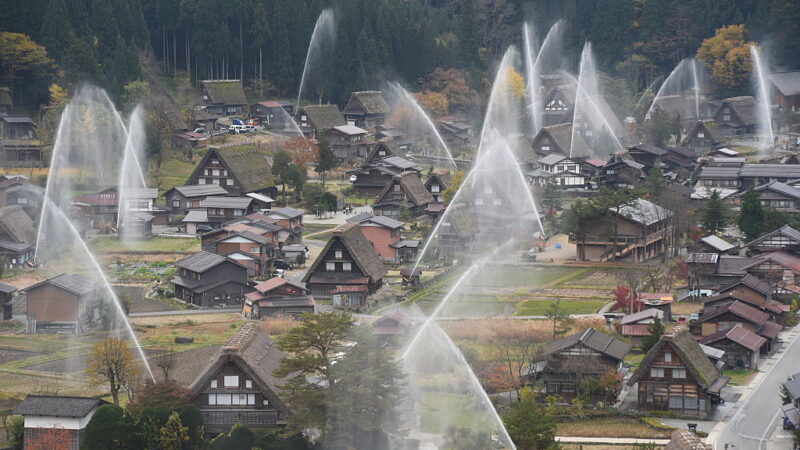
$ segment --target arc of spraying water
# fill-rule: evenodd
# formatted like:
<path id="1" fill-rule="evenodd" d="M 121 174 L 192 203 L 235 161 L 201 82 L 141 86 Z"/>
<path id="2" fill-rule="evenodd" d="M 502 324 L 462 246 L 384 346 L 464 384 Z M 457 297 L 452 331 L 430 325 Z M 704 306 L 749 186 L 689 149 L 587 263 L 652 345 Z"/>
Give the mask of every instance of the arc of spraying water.
<path id="1" fill-rule="evenodd" d="M 390 88 L 401 93 L 405 99 L 424 120 L 426 124 L 433 133 L 439 144 L 445 151 L 453 168 L 458 170 L 458 167 L 454 160 L 453 156 L 444 140 L 431 119 L 414 97 L 404 88 L 398 83 L 394 82 L 389 84 Z"/>
<path id="2" fill-rule="evenodd" d="M 503 147 L 508 155 L 508 158 L 514 163 L 514 172 L 520 181 L 521 185 L 525 187 L 526 197 L 531 206 L 541 233 L 544 237 L 544 229 L 533 194 L 526 181 L 514 154 L 507 141 L 504 141 Z"/>
<path id="3" fill-rule="evenodd" d="M 696 66 L 697 62 L 693 57 L 691 60 L 693 80 L 693 86 L 695 105 L 695 110 L 696 114 L 695 119 L 698 120 L 700 119 L 699 96 L 700 89 L 697 70 Z"/>
<path id="4" fill-rule="evenodd" d="M 55 166 L 57 156 L 60 156 L 56 150 L 62 147 L 66 133 L 64 126 L 66 119 L 70 113 L 71 108 L 71 104 L 67 104 L 62 113 L 57 130 L 49 167 L 51 171 L 46 182 L 42 209 L 39 216 L 39 225 L 37 231 L 36 245 L 34 251 L 33 261 L 37 263 L 41 242 L 47 209 L 43 207 L 45 202 L 51 197 L 51 192 L 53 184 L 51 181 L 55 177 L 56 173 L 54 172 L 56 165 Z"/>
<path id="5" fill-rule="evenodd" d="M 578 98 L 587 99 L 589 104 L 597 116 L 601 119 L 603 126 L 610 134 L 615 141 L 618 149 L 623 149 L 624 147 L 608 121 L 605 117 L 594 99 L 583 90 L 579 80 L 577 80 L 571 75 L 565 72 L 563 72 L 565 76 L 569 77 L 576 85 L 576 100 L 573 115 L 573 122 L 569 156 L 572 157 L 574 144 L 576 141 L 576 135 L 575 116 L 578 111 Z M 581 91 L 584 94 L 581 98 Z"/>
<path id="6" fill-rule="evenodd" d="M 673 78 L 676 77 L 683 71 L 686 64 L 690 64 L 692 59 L 687 58 L 681 61 L 673 70 L 667 77 L 661 85 L 645 115 L 645 120 L 649 120 L 652 116 L 653 111 L 662 95 L 667 87 L 671 85 Z"/>
<path id="7" fill-rule="evenodd" d="M 534 59 L 534 37 L 529 24 L 526 20 L 523 25 L 524 49 L 528 80 L 528 85 L 527 94 L 528 92 L 532 131 L 534 135 L 540 130 L 541 124 L 541 106 L 539 87 L 538 61 L 539 53 Z"/>
<path id="8" fill-rule="evenodd" d="M 121 318 L 131 339 L 132 339 L 151 380 L 155 382 L 155 378 L 143 349 L 130 323 L 127 319 L 126 314 L 118 297 L 114 291 L 109 280 L 96 258 L 80 235 L 76 227 L 61 209 L 51 201 L 44 199 L 42 207 L 57 213 L 59 218 L 67 225 L 75 240 L 79 243 L 81 248 L 88 257 L 94 271 L 100 276 L 104 288 L 111 299 L 117 312 Z"/>
<path id="9" fill-rule="evenodd" d="M 306 75 L 309 63 L 311 61 L 312 51 L 317 47 L 313 45 L 318 41 L 318 34 L 320 31 L 322 26 L 324 26 L 326 21 L 333 21 L 335 17 L 333 9 L 327 8 L 322 11 L 318 17 L 310 39 L 300 83 L 296 105 L 299 107 L 306 78 Z"/>
<path id="10" fill-rule="evenodd" d="M 761 130 L 764 139 L 768 141 L 765 146 L 763 143 L 760 147 L 765 148 L 774 145 L 775 140 L 774 133 L 772 126 L 769 95 L 767 89 L 768 89 L 766 81 L 764 77 L 763 68 L 759 48 L 753 44 L 750 48 L 751 55 L 754 62 L 753 67 L 756 75 L 757 91 L 757 106 L 759 110 L 759 119 Z"/>

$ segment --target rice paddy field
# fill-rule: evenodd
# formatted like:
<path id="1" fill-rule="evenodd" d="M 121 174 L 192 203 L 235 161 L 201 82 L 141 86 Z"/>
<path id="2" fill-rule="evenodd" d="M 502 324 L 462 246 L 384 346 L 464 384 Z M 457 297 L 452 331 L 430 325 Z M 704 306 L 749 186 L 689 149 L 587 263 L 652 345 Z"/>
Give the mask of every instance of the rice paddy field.
<path id="1" fill-rule="evenodd" d="M 596 313 L 611 300 L 611 292 L 617 282 L 615 270 L 584 268 L 556 265 L 498 265 L 487 266 L 476 272 L 474 276 L 464 282 L 450 295 L 451 286 L 455 285 L 461 273 L 455 273 L 428 288 L 416 292 L 409 297 L 409 302 L 417 304 L 426 315 L 438 306 L 440 301 L 449 295 L 448 305 L 440 313 L 440 317 L 469 317 L 542 316 L 552 303 L 557 301 L 562 309 L 573 315 Z"/>

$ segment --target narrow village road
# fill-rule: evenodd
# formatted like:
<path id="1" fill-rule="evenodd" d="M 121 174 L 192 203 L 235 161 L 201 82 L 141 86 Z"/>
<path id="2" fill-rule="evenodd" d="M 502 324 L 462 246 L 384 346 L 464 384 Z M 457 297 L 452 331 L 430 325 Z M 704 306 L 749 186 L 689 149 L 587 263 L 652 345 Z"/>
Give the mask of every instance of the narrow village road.
<path id="1" fill-rule="evenodd" d="M 709 436 L 708 442 L 713 444 L 715 450 L 721 450 L 735 448 L 743 450 L 748 449 L 766 449 L 766 444 L 776 425 L 781 420 L 780 411 L 781 403 L 779 395 L 779 387 L 789 375 L 800 371 L 800 338 L 800 332 L 797 327 L 780 337 L 785 341 L 778 351 L 759 368 L 766 372 L 758 375 L 751 383 L 739 404 L 734 407 L 735 414 L 726 421 L 721 423 Z"/>

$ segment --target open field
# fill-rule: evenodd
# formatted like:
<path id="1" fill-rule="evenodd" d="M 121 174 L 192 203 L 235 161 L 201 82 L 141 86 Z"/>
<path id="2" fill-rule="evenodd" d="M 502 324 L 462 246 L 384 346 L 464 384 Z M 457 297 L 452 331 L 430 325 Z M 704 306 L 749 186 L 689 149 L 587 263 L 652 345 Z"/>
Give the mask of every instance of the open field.
<path id="1" fill-rule="evenodd" d="M 733 369 L 723 371 L 723 375 L 731 378 L 728 384 L 739 386 L 747 385 L 752 379 L 759 371 L 757 370 Z"/>
<path id="2" fill-rule="evenodd" d="M 597 269 L 552 265 L 511 265 L 499 264 L 485 266 L 470 279 L 463 282 L 458 290 L 451 295 L 450 303 L 440 314 L 445 317 L 512 316 L 543 315 L 553 302 L 558 300 L 561 307 L 571 314 L 593 314 L 611 300 L 612 280 L 616 279 L 615 271 L 605 271 Z M 416 303 L 426 313 L 432 311 L 447 294 L 463 271 L 456 271 L 445 279 L 427 288 L 410 294 L 407 303 Z"/>
<path id="3" fill-rule="evenodd" d="M 561 423 L 557 424 L 556 435 L 561 436 L 584 437 L 604 437 L 669 439 L 671 433 L 671 429 L 661 428 L 657 428 L 650 425 L 639 419 L 614 417 L 610 418 L 593 419 L 584 421 Z"/>
<path id="4" fill-rule="evenodd" d="M 151 252 L 168 253 L 193 253 L 200 250 L 200 240 L 196 238 L 175 238 L 156 236 L 149 239 L 132 242 L 125 242 L 116 237 L 106 236 L 97 237 L 89 241 L 90 246 L 94 252 L 99 253 Z"/>
<path id="5" fill-rule="evenodd" d="M 420 422 L 422 426 L 422 431 L 428 433 L 444 433 L 449 423 L 461 428 L 468 428 L 479 431 L 489 431 L 490 427 L 486 417 L 475 413 L 480 409 L 474 404 L 475 398 L 454 393 L 435 391 L 422 391 L 421 400 L 416 407 L 417 412 L 420 416 Z M 447 417 L 443 414 L 456 412 L 453 417 Z"/>

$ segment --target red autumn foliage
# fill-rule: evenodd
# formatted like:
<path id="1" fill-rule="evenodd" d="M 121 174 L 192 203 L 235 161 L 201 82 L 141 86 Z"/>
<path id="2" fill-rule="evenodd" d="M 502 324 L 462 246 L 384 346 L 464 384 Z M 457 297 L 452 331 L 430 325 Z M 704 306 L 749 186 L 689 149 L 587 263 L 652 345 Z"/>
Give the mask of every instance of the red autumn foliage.
<path id="1" fill-rule="evenodd" d="M 70 431 L 59 427 L 55 427 L 48 429 L 38 429 L 27 438 L 25 448 L 33 450 L 68 450 L 72 448 L 72 437 Z"/>

